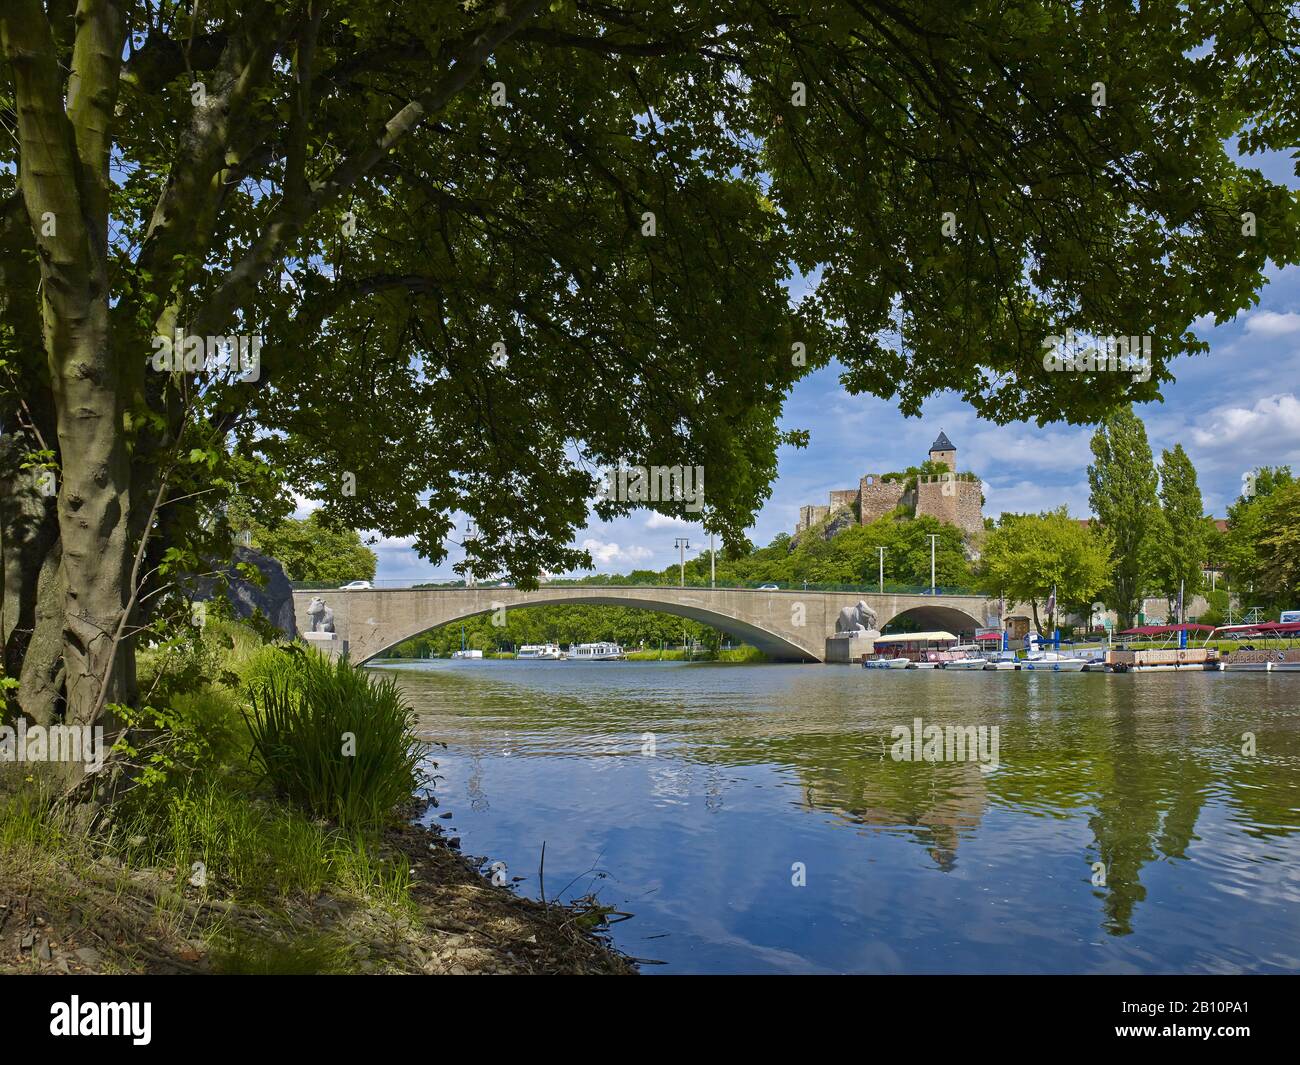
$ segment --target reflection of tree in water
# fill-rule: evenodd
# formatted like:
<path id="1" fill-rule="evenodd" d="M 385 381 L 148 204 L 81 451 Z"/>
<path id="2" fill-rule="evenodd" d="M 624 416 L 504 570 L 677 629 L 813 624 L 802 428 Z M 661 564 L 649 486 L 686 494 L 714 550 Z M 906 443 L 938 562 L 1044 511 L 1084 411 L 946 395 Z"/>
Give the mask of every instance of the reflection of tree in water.
<path id="1" fill-rule="evenodd" d="M 805 808 L 836 812 L 852 823 L 879 829 L 910 829 L 909 834 L 924 847 L 941 871 L 953 870 L 961 832 L 978 826 L 988 801 L 984 776 L 976 763 L 900 762 L 876 754 L 839 767 L 837 772 L 805 774 L 803 791 Z"/>
<path id="2" fill-rule="evenodd" d="M 1161 858 L 1185 859 L 1213 775 L 1206 760 L 1181 745 L 1154 743 L 1140 731 L 1139 712 L 1126 711 L 1109 722 L 1104 750 L 1094 761 L 1097 797 L 1089 823 L 1095 837 L 1095 848 L 1087 861 L 1099 860 L 1105 865 L 1106 885 L 1093 892 L 1103 899 L 1104 927 L 1112 936 L 1132 934 L 1135 909 L 1147 896 L 1139 875 L 1145 865 Z"/>

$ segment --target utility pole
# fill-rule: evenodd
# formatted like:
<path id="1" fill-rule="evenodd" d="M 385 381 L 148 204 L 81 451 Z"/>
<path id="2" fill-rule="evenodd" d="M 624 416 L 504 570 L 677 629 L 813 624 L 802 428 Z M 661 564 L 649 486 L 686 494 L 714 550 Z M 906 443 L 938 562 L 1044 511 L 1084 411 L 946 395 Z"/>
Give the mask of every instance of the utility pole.
<path id="1" fill-rule="evenodd" d="M 716 588 L 716 559 L 714 547 L 714 534 L 710 531 L 710 588 Z"/>
<path id="2" fill-rule="evenodd" d="M 931 584 L 930 595 L 936 594 L 935 568 L 935 559 L 936 545 L 938 534 L 928 534 L 931 541 Z"/>
<path id="3" fill-rule="evenodd" d="M 688 539 L 678 537 L 675 541 L 675 545 L 679 550 L 680 586 L 684 589 L 684 551 L 689 545 Z"/>
<path id="4" fill-rule="evenodd" d="M 878 547 L 879 563 L 879 592 L 883 595 L 883 560 L 886 548 L 882 547 Z"/>

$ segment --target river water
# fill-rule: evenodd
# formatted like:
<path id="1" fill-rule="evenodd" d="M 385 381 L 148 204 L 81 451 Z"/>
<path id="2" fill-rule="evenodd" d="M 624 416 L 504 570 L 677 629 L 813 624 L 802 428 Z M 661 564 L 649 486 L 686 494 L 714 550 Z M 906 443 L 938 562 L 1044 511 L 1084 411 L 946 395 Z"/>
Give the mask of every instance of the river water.
<path id="1" fill-rule="evenodd" d="M 403 664 L 396 674 L 417 710 L 423 735 L 449 744 L 436 753 L 441 823 L 472 854 L 503 862 L 518 891 L 537 897 L 543 841 L 545 897 L 597 894 L 602 903 L 635 916 L 612 927 L 616 945 L 636 958 L 656 960 L 644 972 L 743 973 L 1265 972 L 1300 971 L 1300 675 L 1180 673 L 1132 675 L 865 670 L 830 665 L 442 661 Z M 928 751 L 893 729 L 915 730 L 920 725 L 983 729 L 984 747 Z"/>

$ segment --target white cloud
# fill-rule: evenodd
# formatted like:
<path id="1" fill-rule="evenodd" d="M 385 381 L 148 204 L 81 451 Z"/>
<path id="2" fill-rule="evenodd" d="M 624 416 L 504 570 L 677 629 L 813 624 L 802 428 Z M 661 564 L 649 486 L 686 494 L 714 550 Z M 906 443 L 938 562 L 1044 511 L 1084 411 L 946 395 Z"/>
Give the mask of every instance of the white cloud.
<path id="1" fill-rule="evenodd" d="M 1041 481 L 1024 479 L 999 486 L 986 480 L 983 486 L 986 500 L 984 515 L 996 519 L 1004 512 L 1015 513 L 1036 513 L 1066 505 L 1072 517 L 1080 518 L 1090 516 L 1089 489 L 1086 480 L 1073 483 L 1045 483 Z"/>
<path id="2" fill-rule="evenodd" d="M 1300 332 L 1300 313 L 1290 312 L 1258 311 L 1245 316 L 1245 331 L 1250 334 L 1266 337 L 1278 337 Z"/>
<path id="3" fill-rule="evenodd" d="M 1218 410 L 1211 416 L 1206 427 L 1192 427 L 1192 438 L 1198 446 L 1212 450 L 1220 450 L 1244 443 L 1249 444 L 1261 455 L 1283 452 L 1300 445 L 1300 400 L 1292 393 L 1280 393 L 1258 399 L 1253 407 L 1225 407 Z"/>
<path id="4" fill-rule="evenodd" d="M 668 527 L 686 527 L 692 524 L 683 518 L 654 512 L 647 519 L 644 524 L 646 529 L 650 530 Z"/>
<path id="5" fill-rule="evenodd" d="M 608 566 L 617 563 L 635 563 L 650 558 L 653 554 L 649 549 L 638 546 L 623 548 L 617 543 L 601 541 L 593 538 L 582 540 L 581 548 L 589 552 L 596 566 Z"/>

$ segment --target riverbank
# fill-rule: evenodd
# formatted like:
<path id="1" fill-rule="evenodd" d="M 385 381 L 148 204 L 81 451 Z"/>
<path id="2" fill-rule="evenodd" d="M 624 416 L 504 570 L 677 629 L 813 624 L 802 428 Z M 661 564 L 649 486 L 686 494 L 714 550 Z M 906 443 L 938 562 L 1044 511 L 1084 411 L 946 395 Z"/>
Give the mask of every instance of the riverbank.
<path id="1" fill-rule="evenodd" d="M 604 914 L 590 905 L 546 906 L 493 884 L 436 830 L 412 824 L 387 831 L 372 860 L 388 868 L 388 891 L 335 883 L 318 890 L 259 898 L 224 888 L 220 879 L 200 888 L 173 869 L 136 865 L 119 857 L 100 840 L 61 833 L 54 818 L 1 810 L 7 817 L 0 854 L 0 974 L 451 974 L 633 974 L 636 968 L 594 933 Z"/>
<path id="2" fill-rule="evenodd" d="M 609 947 L 602 932 L 608 912 L 589 898 L 558 906 L 522 898 L 507 884 L 496 884 L 426 815 L 435 798 L 411 799 L 414 786 L 436 784 L 436 766 L 412 732 L 410 710 L 391 681 L 358 669 L 265 647 L 238 630 L 221 634 L 193 651 L 215 682 L 185 683 L 167 694 L 165 711 L 139 712 L 125 742 L 93 779 L 102 799 L 111 789 L 118 797 L 93 807 L 52 800 L 56 790 L 11 769 L 0 777 L 0 973 L 631 974 L 635 966 Z M 165 692 L 169 675 L 190 678 L 194 662 L 146 661 L 151 685 Z M 357 755 L 338 749 L 339 735 L 354 737 Z"/>

